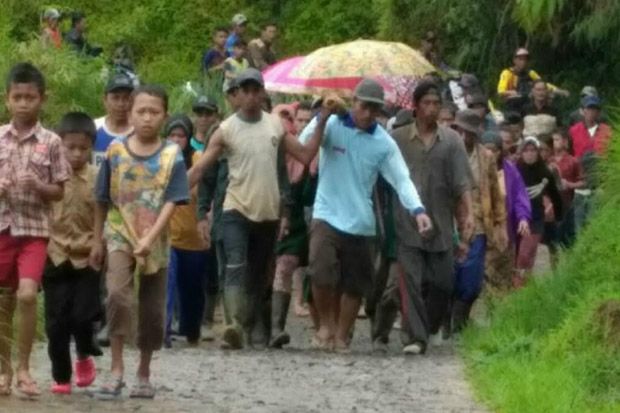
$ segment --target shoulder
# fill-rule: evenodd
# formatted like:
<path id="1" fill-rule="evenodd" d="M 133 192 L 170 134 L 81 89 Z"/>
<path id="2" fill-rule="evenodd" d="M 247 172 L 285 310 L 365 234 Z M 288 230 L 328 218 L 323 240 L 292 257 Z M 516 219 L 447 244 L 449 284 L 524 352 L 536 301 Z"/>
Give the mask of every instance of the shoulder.
<path id="1" fill-rule="evenodd" d="M 41 128 L 39 132 L 39 136 L 43 139 L 43 141 L 51 146 L 60 146 L 62 142 L 61 138 L 54 132 L 48 129 L 41 127 Z"/>
<path id="2" fill-rule="evenodd" d="M 103 116 L 98 118 L 94 121 L 97 129 L 104 128 L 105 128 L 105 116 Z"/>
<path id="3" fill-rule="evenodd" d="M 463 146 L 463 142 L 461 137 L 451 128 L 440 125 L 438 127 L 438 133 L 441 138 L 450 146 L 455 146 L 459 147 Z"/>
<path id="4" fill-rule="evenodd" d="M 10 129 L 10 124 L 0 125 L 0 139 L 4 138 L 8 133 Z"/>
<path id="5" fill-rule="evenodd" d="M 412 123 L 411 124 L 405 125 L 392 130 L 391 134 L 392 138 L 398 142 L 407 139 L 413 135 L 415 131 L 415 125 L 416 124 Z"/>
<path id="6" fill-rule="evenodd" d="M 511 69 L 510 68 L 506 68 L 504 69 L 503 69 L 500 75 L 500 77 L 502 77 L 511 76 L 513 73 Z"/>

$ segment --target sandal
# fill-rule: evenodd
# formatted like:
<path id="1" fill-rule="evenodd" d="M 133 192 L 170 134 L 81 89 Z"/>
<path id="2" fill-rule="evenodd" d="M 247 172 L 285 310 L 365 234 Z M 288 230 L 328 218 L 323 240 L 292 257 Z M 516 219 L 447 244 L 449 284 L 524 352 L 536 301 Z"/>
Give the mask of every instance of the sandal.
<path id="1" fill-rule="evenodd" d="M 18 379 L 16 387 L 17 392 L 22 396 L 29 398 L 37 397 L 41 395 L 41 392 L 37 384 L 32 378 L 26 380 L 22 379 Z"/>
<path id="2" fill-rule="evenodd" d="M 4 374 L 0 375 L 0 396 L 9 396 L 12 394 L 12 390 L 11 386 L 12 382 L 12 376 L 7 374 Z"/>
<path id="3" fill-rule="evenodd" d="M 156 392 L 155 387 L 148 381 L 141 381 L 133 386 L 130 393 L 130 398 L 141 399 L 154 399 Z"/>
<path id="4" fill-rule="evenodd" d="M 92 394 L 96 399 L 101 400 L 114 400 L 119 398 L 122 394 L 122 389 L 126 386 L 122 378 L 114 378 L 108 383 L 102 385 L 94 392 Z"/>

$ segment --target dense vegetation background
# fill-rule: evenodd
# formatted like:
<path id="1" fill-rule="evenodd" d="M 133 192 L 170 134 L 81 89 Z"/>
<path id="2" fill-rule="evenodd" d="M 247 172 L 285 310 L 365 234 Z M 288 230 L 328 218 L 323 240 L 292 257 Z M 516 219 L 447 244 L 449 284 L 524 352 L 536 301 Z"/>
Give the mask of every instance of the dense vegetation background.
<path id="1" fill-rule="evenodd" d="M 281 55 L 303 54 L 327 44 L 363 37 L 404 41 L 416 47 L 423 32 L 434 30 L 439 34 L 446 62 L 457 68 L 478 73 L 492 92 L 500 70 L 509 64 L 511 54 L 517 46 L 526 44 L 531 49 L 537 70 L 546 78 L 576 92 L 583 84 L 596 84 L 610 98 L 620 80 L 620 61 L 614 53 L 620 45 L 620 2 L 605 0 L 361 0 L 354 3 L 342 0 L 69 0 L 62 1 L 17 0 L 1 0 L 0 31 L 0 76 L 4 76 L 9 65 L 18 60 L 28 59 L 42 66 L 49 78 L 52 94 L 47 116 L 53 121 L 69 107 L 100 111 L 99 97 L 102 86 L 102 71 L 118 43 L 128 43 L 135 51 L 138 71 L 143 79 L 177 87 L 187 81 L 199 79 L 199 59 L 210 42 L 210 32 L 215 26 L 227 25 L 233 13 L 244 12 L 250 19 L 250 35 L 256 34 L 262 22 L 277 21 L 283 31 L 277 47 Z M 40 30 L 40 14 L 50 5 L 64 12 L 79 10 L 88 15 L 90 42 L 105 47 L 105 57 L 85 62 L 69 54 L 43 50 L 34 39 Z"/>

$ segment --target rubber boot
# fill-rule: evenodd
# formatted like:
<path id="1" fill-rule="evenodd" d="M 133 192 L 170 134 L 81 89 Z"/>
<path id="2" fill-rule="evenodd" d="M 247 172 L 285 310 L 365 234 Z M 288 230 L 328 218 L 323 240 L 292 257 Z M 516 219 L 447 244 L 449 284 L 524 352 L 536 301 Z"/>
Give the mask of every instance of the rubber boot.
<path id="1" fill-rule="evenodd" d="M 291 299 L 291 294 L 277 291 L 272 294 L 272 329 L 273 327 L 272 339 L 269 345 L 270 347 L 279 349 L 290 343 L 290 335 L 285 331 L 286 321 Z"/>
<path id="2" fill-rule="evenodd" d="M 224 348 L 229 349 L 243 349 L 243 327 L 246 318 L 245 311 L 245 295 L 240 286 L 229 286 L 225 288 L 224 295 L 225 306 L 226 306 L 230 315 L 232 323 L 228 324 L 225 329 L 223 334 Z"/>
<path id="3" fill-rule="evenodd" d="M 8 289 L 0 289 L 0 374 L 5 374 L 12 377 L 11 361 L 10 360 L 13 328 L 13 317 L 16 306 L 16 296 L 14 292 Z"/>
<path id="4" fill-rule="evenodd" d="M 205 312 L 205 318 L 204 316 L 205 324 L 205 330 L 203 334 L 203 341 L 211 341 L 215 340 L 215 333 L 213 329 L 214 321 L 214 314 L 217 303 L 217 295 L 206 295 Z"/>
<path id="5" fill-rule="evenodd" d="M 472 305 L 471 303 L 466 302 L 458 300 L 453 301 L 452 314 L 452 330 L 453 334 L 458 333 L 465 328 L 469 320 L 469 316 Z"/>

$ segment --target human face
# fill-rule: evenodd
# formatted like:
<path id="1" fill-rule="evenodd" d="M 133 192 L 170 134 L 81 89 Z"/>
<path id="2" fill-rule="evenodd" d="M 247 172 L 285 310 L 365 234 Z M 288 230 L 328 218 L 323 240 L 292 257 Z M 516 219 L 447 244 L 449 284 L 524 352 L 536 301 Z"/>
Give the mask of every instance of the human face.
<path id="1" fill-rule="evenodd" d="M 217 47 L 223 48 L 225 45 L 228 36 L 227 32 L 223 31 L 220 31 L 216 32 L 213 39 L 214 43 Z"/>
<path id="2" fill-rule="evenodd" d="M 440 97 L 433 93 L 423 96 L 419 101 L 416 106 L 416 117 L 421 120 L 431 122 L 436 122 L 438 119 L 441 103 Z"/>
<path id="3" fill-rule="evenodd" d="M 263 30 L 262 35 L 263 40 L 269 43 L 273 42 L 277 36 L 277 27 L 275 26 L 268 26 Z"/>
<path id="4" fill-rule="evenodd" d="M 65 156 L 74 171 L 80 170 L 90 161 L 91 157 L 93 143 L 90 137 L 83 133 L 68 133 L 63 136 L 62 140 Z"/>
<path id="5" fill-rule="evenodd" d="M 297 131 L 299 133 L 304 130 L 306 126 L 310 123 L 312 116 L 312 112 L 309 110 L 297 110 L 294 121 L 295 128 Z"/>
<path id="6" fill-rule="evenodd" d="M 548 146 L 549 145 L 542 143 L 540 149 L 540 156 L 543 161 L 546 162 L 550 159 L 553 152 L 552 147 Z"/>
<path id="7" fill-rule="evenodd" d="M 244 48 L 246 47 L 235 46 L 233 49 L 233 57 L 237 59 L 241 59 L 245 54 L 246 49 Z"/>
<path id="8" fill-rule="evenodd" d="M 237 111 L 240 107 L 239 89 L 237 88 L 226 94 L 226 98 L 230 106 L 233 111 Z"/>
<path id="9" fill-rule="evenodd" d="M 438 119 L 438 123 L 443 126 L 448 127 L 454 122 L 455 118 L 455 117 L 452 111 L 448 109 L 441 109 L 439 112 Z"/>
<path id="10" fill-rule="evenodd" d="M 533 88 L 532 91 L 532 95 L 534 100 L 538 102 L 546 102 L 548 95 L 546 84 L 543 82 L 537 82 Z"/>
<path id="11" fill-rule="evenodd" d="M 167 115 L 165 110 L 164 103 L 161 98 L 143 93 L 139 93 L 134 99 L 130 114 L 130 119 L 135 131 L 136 136 L 143 141 L 151 141 L 156 140 Z"/>
<path id="12" fill-rule="evenodd" d="M 351 114 L 352 112 L 352 117 L 357 128 L 364 130 L 368 129 L 376 122 L 376 118 L 379 116 L 381 109 L 378 104 L 361 101 L 357 99 L 354 99 Z"/>
<path id="13" fill-rule="evenodd" d="M 176 127 L 171 130 L 169 134 L 168 139 L 173 142 L 180 146 L 181 150 L 183 151 L 187 148 L 189 138 L 188 137 L 185 132 L 183 128 L 179 127 Z"/>
<path id="14" fill-rule="evenodd" d="M 257 83 L 253 82 L 247 82 L 240 87 L 238 92 L 240 109 L 250 115 L 258 114 L 262 109 L 265 93 L 264 88 Z"/>
<path id="15" fill-rule="evenodd" d="M 531 165 L 537 162 L 539 157 L 539 152 L 535 145 L 531 144 L 527 144 L 523 150 L 521 154 L 522 159 L 526 164 Z"/>
<path id="16" fill-rule="evenodd" d="M 565 150 L 568 148 L 567 144 L 568 144 L 567 140 L 560 134 L 559 133 L 555 133 L 554 135 L 553 133 L 553 144 L 554 150 L 559 151 Z"/>
<path id="17" fill-rule="evenodd" d="M 515 56 L 513 59 L 513 63 L 514 67 L 518 73 L 519 72 L 525 70 L 528 64 L 528 56 Z"/>
<path id="18" fill-rule="evenodd" d="M 196 131 L 200 133 L 206 132 L 209 128 L 212 125 L 216 122 L 217 118 L 217 113 L 209 110 L 200 110 L 195 113 L 195 121 Z"/>
<path id="19" fill-rule="evenodd" d="M 13 121 L 22 124 L 30 125 L 37 122 L 41 108 L 45 100 L 45 96 L 41 94 L 37 86 L 33 83 L 12 83 L 6 97 L 6 105 L 12 117 Z"/>
<path id="20" fill-rule="evenodd" d="M 119 90 L 115 90 L 108 93 L 104 96 L 104 106 L 108 116 L 118 122 L 126 122 L 128 118 L 131 105 L 131 90 L 120 89 Z"/>
<path id="21" fill-rule="evenodd" d="M 242 23 L 244 24 L 238 25 L 236 27 L 236 33 L 240 35 L 244 34 L 246 30 L 247 24 L 248 23 Z"/>
<path id="22" fill-rule="evenodd" d="M 588 107 L 583 109 L 584 116 L 584 120 L 586 124 L 592 125 L 597 123 L 600 117 L 600 109 L 595 107 Z"/>
<path id="23" fill-rule="evenodd" d="M 55 30 L 58 27 L 59 23 L 58 19 L 52 18 L 53 19 L 48 19 L 48 25 L 50 28 Z"/>

